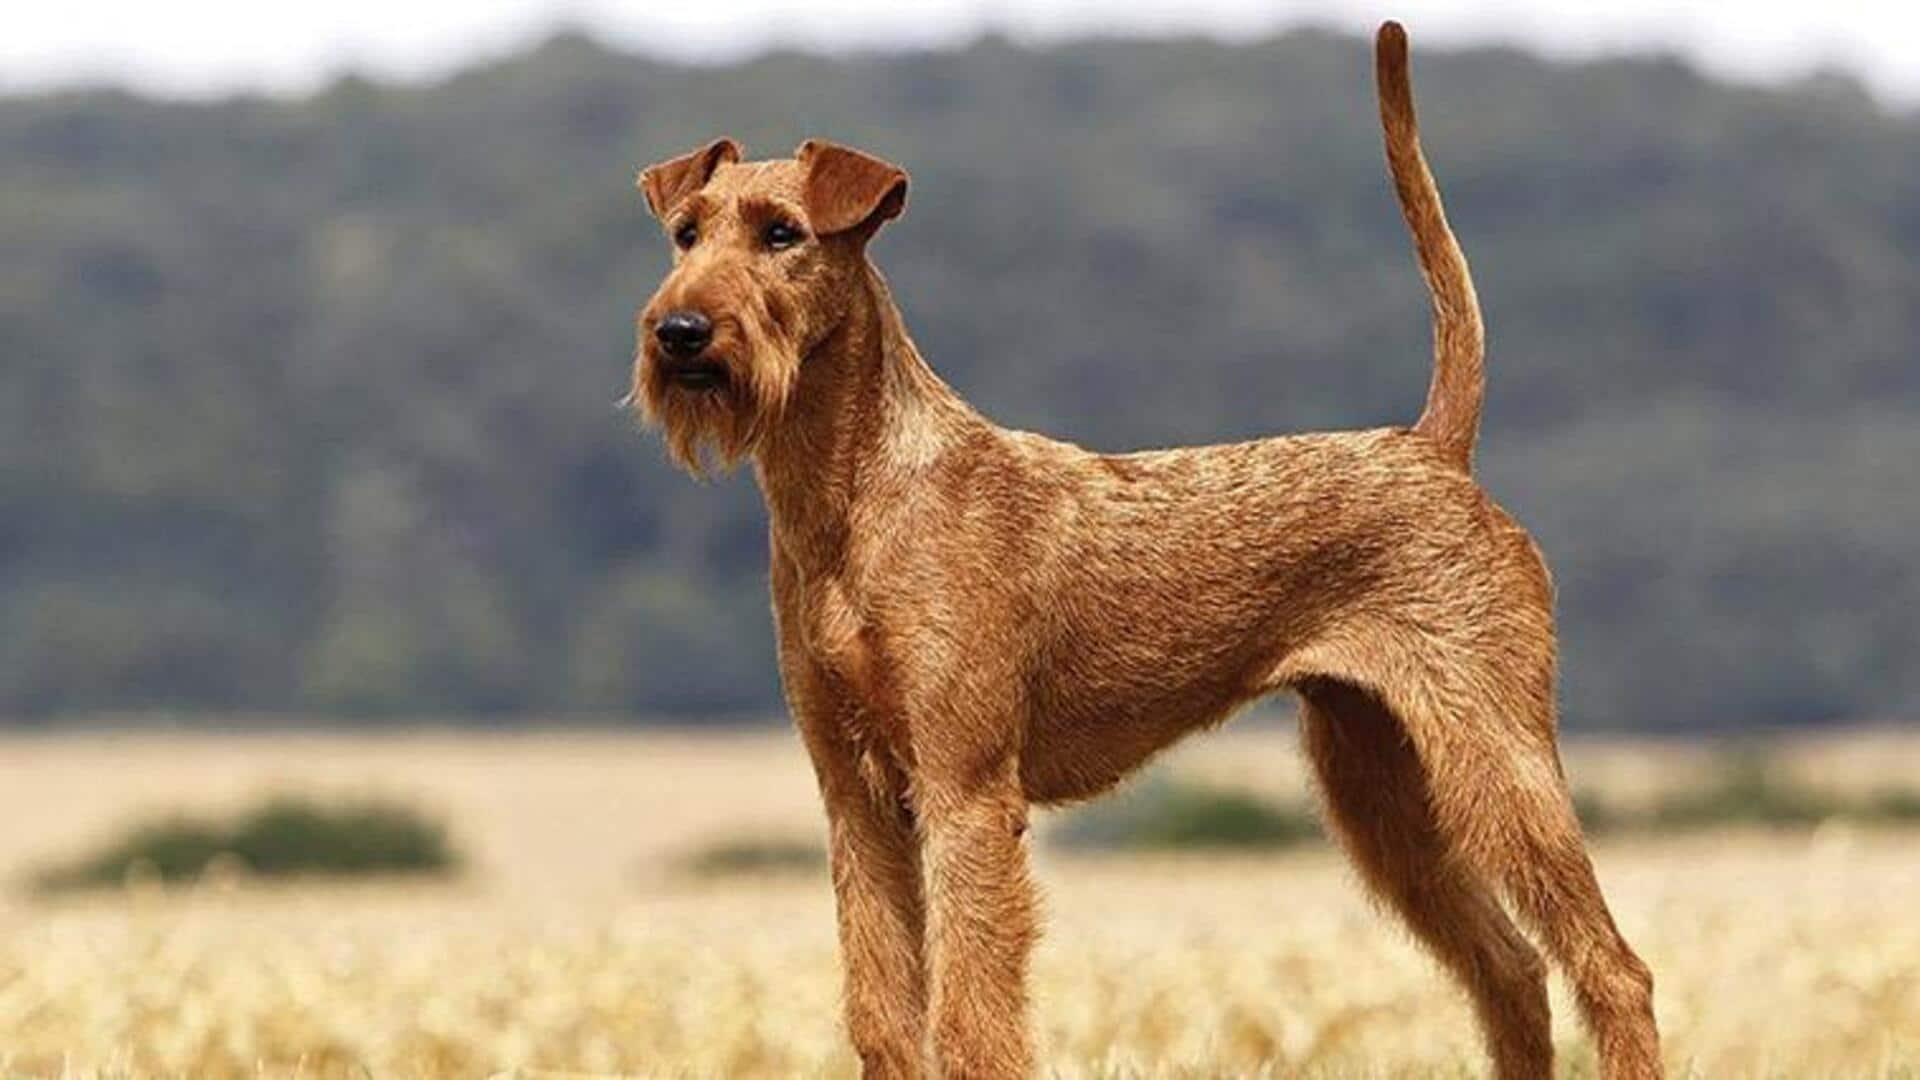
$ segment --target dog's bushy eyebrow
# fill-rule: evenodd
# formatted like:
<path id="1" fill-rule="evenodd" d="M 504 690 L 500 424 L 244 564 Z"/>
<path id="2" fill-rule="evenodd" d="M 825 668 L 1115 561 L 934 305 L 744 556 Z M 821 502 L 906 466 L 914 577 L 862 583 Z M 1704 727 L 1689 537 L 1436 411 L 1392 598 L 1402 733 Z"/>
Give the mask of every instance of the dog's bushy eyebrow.
<path id="1" fill-rule="evenodd" d="M 668 219 L 668 228 L 674 229 L 689 221 L 695 221 L 705 217 L 712 212 L 714 200 L 704 193 L 697 192 L 683 200 L 674 209 Z"/>
<path id="2" fill-rule="evenodd" d="M 739 213 L 745 219 L 758 223 L 763 223 L 778 219 L 799 223 L 805 221 L 804 215 L 798 204 L 764 194 L 742 196 L 739 202 Z"/>

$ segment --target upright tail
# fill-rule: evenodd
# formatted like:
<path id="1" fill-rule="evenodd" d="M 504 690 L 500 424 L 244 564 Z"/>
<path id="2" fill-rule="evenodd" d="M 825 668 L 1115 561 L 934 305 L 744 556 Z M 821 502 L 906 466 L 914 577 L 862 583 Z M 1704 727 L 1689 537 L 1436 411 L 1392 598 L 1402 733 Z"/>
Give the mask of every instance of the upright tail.
<path id="1" fill-rule="evenodd" d="M 1408 69 L 1407 37 L 1400 23 L 1389 21 L 1382 25 L 1376 38 L 1376 76 L 1387 158 L 1403 215 L 1413 237 L 1422 273 L 1430 292 L 1434 317 L 1435 367 L 1425 407 L 1413 429 L 1429 437 L 1464 469 L 1470 469 L 1484 398 L 1484 331 L 1467 261 L 1447 223 L 1438 189 L 1421 151 Z"/>

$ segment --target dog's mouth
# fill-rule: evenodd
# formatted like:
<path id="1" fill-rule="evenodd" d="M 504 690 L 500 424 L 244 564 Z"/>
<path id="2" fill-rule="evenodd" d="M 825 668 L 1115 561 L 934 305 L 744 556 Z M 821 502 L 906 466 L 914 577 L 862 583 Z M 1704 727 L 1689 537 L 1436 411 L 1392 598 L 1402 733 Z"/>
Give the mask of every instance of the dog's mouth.
<path id="1" fill-rule="evenodd" d="M 706 357 L 697 357 L 685 359 L 662 357 L 659 362 L 662 376 L 669 384 L 678 388 L 696 391 L 708 391 L 724 389 L 729 385 L 730 378 L 724 365 L 717 361 Z"/>

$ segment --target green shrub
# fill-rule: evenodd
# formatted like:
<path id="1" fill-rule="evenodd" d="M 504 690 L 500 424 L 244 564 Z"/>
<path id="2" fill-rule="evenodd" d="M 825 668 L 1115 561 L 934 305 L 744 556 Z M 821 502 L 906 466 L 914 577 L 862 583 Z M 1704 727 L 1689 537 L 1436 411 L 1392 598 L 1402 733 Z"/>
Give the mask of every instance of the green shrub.
<path id="1" fill-rule="evenodd" d="M 1691 828 L 1741 824 L 1771 826 L 1806 826 L 1844 815 L 1848 808 L 1843 797 L 1806 788 L 1782 778 L 1769 760 L 1757 753 L 1740 752 L 1721 759 L 1710 782 L 1697 789 L 1679 791 L 1659 799 L 1652 808 L 1650 824 L 1657 828 Z"/>
<path id="2" fill-rule="evenodd" d="M 738 875 L 810 873 L 823 870 L 827 863 L 826 853 L 816 841 L 792 837 L 737 836 L 718 839 L 685 855 L 679 864 L 682 870 L 695 876 L 710 877 Z"/>
<path id="3" fill-rule="evenodd" d="M 1322 835 L 1315 817 L 1303 808 L 1276 804 L 1248 792 L 1159 776 L 1111 797 L 1071 812 L 1052 838 L 1066 848 L 1089 850 L 1270 850 L 1317 842 Z"/>
<path id="4" fill-rule="evenodd" d="M 1736 826 L 1783 828 L 1808 827 L 1828 821 L 1875 823 L 1920 821 L 1920 790 L 1887 788 L 1860 795 L 1829 791 L 1804 785 L 1786 777 L 1768 756 L 1754 751 L 1735 751 L 1718 759 L 1706 783 L 1665 793 L 1645 807 L 1619 808 L 1587 793 L 1576 796 L 1576 807 L 1588 833 L 1677 831 Z"/>
<path id="5" fill-rule="evenodd" d="M 1575 790 L 1572 796 L 1576 813 L 1585 833 L 1590 836 L 1619 831 L 1627 827 L 1629 815 L 1610 801 L 1589 790 Z"/>
<path id="6" fill-rule="evenodd" d="M 1920 790 L 1892 788 L 1882 788 L 1866 795 L 1859 806 L 1868 820 L 1891 822 L 1920 822 Z"/>
<path id="7" fill-rule="evenodd" d="M 138 824 L 90 855 L 42 870 L 33 881 L 39 889 L 53 891 L 116 885 L 137 874 L 150 874 L 166 882 L 197 878 L 217 859 L 235 859 L 260 877 L 446 874 L 459 864 L 444 825 L 405 805 L 371 798 L 332 805 L 301 797 L 283 796 L 266 800 L 227 821 L 175 816 Z"/>

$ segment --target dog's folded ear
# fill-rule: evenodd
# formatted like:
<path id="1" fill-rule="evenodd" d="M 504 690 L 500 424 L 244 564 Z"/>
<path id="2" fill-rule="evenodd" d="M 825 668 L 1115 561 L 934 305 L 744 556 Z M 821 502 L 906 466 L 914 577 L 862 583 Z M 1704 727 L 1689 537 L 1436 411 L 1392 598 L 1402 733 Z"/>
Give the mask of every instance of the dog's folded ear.
<path id="1" fill-rule="evenodd" d="M 662 220 L 683 200 L 701 189 L 720 165 L 740 161 L 743 152 L 740 144 L 729 138 L 723 137 L 687 154 L 658 163 L 642 170 L 638 182 L 655 217 Z"/>
<path id="2" fill-rule="evenodd" d="M 909 179 L 905 171 L 873 156 L 823 140 L 813 139 L 802 144 L 794 154 L 805 175 L 803 200 L 812 227 L 817 234 L 830 235 L 859 228 L 869 234 L 904 210 Z"/>

